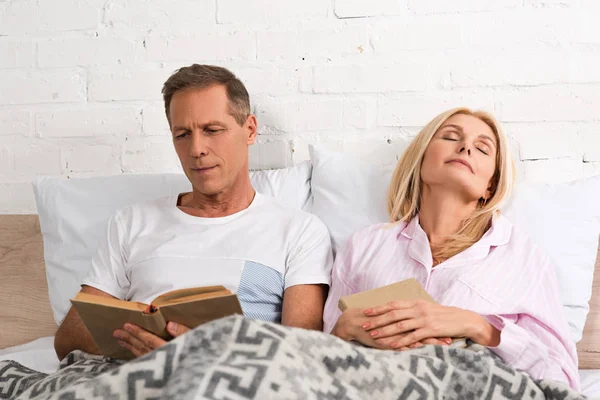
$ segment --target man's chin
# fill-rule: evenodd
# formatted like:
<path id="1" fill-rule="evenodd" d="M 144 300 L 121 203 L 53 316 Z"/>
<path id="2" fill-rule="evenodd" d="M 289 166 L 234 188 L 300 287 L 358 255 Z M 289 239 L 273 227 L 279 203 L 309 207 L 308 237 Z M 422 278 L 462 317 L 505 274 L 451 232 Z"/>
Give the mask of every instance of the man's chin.
<path id="1" fill-rule="evenodd" d="M 198 183 L 200 182 L 191 182 L 195 192 L 207 196 L 214 196 L 220 194 L 224 189 L 223 185 L 213 184 L 206 182 Z"/>

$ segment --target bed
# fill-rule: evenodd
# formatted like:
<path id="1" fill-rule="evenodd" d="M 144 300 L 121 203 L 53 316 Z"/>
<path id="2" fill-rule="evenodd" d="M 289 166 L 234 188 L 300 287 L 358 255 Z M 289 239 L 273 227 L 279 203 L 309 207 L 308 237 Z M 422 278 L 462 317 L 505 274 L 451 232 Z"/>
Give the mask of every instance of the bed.
<path id="1" fill-rule="evenodd" d="M 0 272 L 2 276 L 0 283 L 0 301 L 3 305 L 0 309 L 0 360 L 14 360 L 30 368 L 47 373 L 55 371 L 59 364 L 53 349 L 53 335 L 57 327 L 54 321 L 48 298 L 43 252 L 43 242 L 37 215 L 0 215 Z M 600 398 L 600 274 L 596 273 L 594 277 L 592 298 L 583 338 L 578 344 L 579 362 L 583 393 L 591 398 Z M 595 270 L 600 269 L 600 262 L 597 260 Z"/>

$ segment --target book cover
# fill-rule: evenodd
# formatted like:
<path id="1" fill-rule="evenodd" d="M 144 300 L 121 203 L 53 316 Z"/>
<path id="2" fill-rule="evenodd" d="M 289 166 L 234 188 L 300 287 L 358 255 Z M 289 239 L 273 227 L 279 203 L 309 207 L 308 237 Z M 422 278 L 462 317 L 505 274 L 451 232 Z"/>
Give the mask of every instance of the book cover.
<path id="1" fill-rule="evenodd" d="M 399 301 L 422 300 L 435 303 L 434 299 L 427 292 L 419 283 L 415 278 L 409 279 L 378 288 L 346 296 L 341 298 L 338 303 L 338 307 L 342 312 L 349 308 L 362 308 L 364 309 L 386 304 L 392 301 Z M 466 347 L 467 343 L 465 338 L 454 338 L 451 347 Z"/>
<path id="2" fill-rule="evenodd" d="M 235 314 L 243 314 L 237 296 L 221 286 L 212 286 L 178 290 L 166 293 L 158 297 L 149 304 L 127 301 L 84 293 L 78 293 L 71 302 L 97 345 L 103 354 L 108 357 L 120 359 L 130 359 L 134 357 L 132 353 L 118 344 L 118 339 L 113 337 L 113 332 L 123 327 L 125 323 L 130 323 L 138 326 L 166 340 L 172 339 L 166 329 L 166 324 L 170 321 L 184 325 L 192 329 L 204 323 L 227 316 Z"/>

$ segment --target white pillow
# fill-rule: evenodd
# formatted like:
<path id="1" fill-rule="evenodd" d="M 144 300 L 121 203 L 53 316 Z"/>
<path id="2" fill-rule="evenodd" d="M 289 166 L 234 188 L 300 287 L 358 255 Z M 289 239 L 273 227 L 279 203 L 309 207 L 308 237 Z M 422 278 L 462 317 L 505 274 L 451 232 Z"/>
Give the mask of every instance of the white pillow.
<path id="1" fill-rule="evenodd" d="M 530 235 L 556 262 L 563 307 L 575 341 L 580 341 L 589 308 L 594 267 L 600 229 L 600 176 L 588 180 L 559 184 L 522 184 L 511 202 L 504 211 L 514 224 L 522 226 Z M 352 233 L 368 225 L 389 221 L 385 201 L 392 170 L 368 164 L 354 157 L 332 152 L 320 146 L 312 146 L 309 150 L 313 165 L 312 190 L 314 201 L 312 212 L 322 219 L 330 231 L 335 251 L 339 249 Z"/>
<path id="2" fill-rule="evenodd" d="M 69 300 L 80 290 L 80 283 L 86 274 L 101 237 L 105 232 L 108 219 L 119 209 L 135 203 L 189 191 L 192 187 L 184 174 L 150 174 L 146 175 L 125 175 L 79 179 L 38 178 L 34 183 L 34 189 L 44 243 L 44 253 L 50 302 L 57 323 L 61 322 L 70 307 Z M 310 185 L 311 164 L 307 161 L 291 168 L 251 172 L 251 181 L 257 192 L 274 197 L 296 209 L 307 209 L 311 201 Z"/>

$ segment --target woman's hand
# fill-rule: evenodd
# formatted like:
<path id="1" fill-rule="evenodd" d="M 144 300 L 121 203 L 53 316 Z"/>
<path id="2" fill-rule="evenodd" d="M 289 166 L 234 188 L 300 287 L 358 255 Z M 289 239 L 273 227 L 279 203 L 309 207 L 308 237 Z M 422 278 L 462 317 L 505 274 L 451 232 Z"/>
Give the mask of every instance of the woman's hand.
<path id="1" fill-rule="evenodd" d="M 384 305 L 365 310 L 365 316 L 371 317 L 362 327 L 378 345 L 395 349 L 401 349 L 431 338 L 448 337 L 466 337 L 477 343 L 487 346 L 497 346 L 500 341 L 499 331 L 495 328 L 484 318 L 478 314 L 470 311 L 454 307 L 449 307 L 420 300 L 418 301 L 394 301 Z"/>
<path id="2" fill-rule="evenodd" d="M 364 310 L 355 308 L 344 311 L 336 323 L 331 333 L 332 334 L 346 341 L 356 341 L 370 347 L 382 349 L 391 349 L 388 343 L 380 342 L 375 340 L 367 329 L 373 324 L 377 317 L 369 317 Z M 406 350 L 421 347 L 424 345 L 448 345 L 452 342 L 450 338 L 427 338 L 421 341 L 413 341 L 401 347 L 394 348 L 394 350 Z M 398 335 L 403 337 L 408 334 Z"/>

